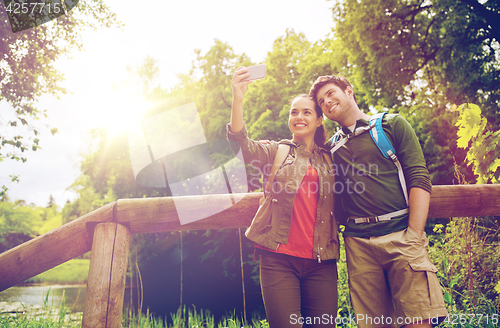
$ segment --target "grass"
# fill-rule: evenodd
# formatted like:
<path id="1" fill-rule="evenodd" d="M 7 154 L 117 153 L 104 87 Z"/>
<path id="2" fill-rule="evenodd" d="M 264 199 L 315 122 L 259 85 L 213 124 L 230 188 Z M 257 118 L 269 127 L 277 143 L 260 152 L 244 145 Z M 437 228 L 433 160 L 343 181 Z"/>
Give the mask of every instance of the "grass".
<path id="1" fill-rule="evenodd" d="M 258 318 L 253 318 L 249 324 L 244 325 L 240 317 L 233 315 L 224 318 L 217 323 L 215 323 L 213 315 L 207 310 L 186 309 L 185 306 L 181 314 L 180 310 L 175 314 L 171 314 L 171 323 L 168 323 L 166 319 L 158 318 L 148 312 L 144 315 L 135 315 L 129 316 L 124 312 L 122 323 L 122 328 L 211 328 L 270 328 L 266 320 L 261 320 Z M 66 328 L 81 327 L 82 321 L 81 315 L 77 315 L 76 319 L 74 314 L 70 314 L 65 306 L 64 301 L 59 309 L 47 306 L 48 292 L 44 307 L 40 310 L 36 310 L 25 308 L 26 312 L 22 314 L 13 315 L 4 313 L 0 315 L 0 327 L 19 328 Z"/>
<path id="2" fill-rule="evenodd" d="M 256 317 L 245 325 L 241 317 L 234 314 L 224 317 L 216 324 L 214 317 L 209 310 L 197 310 L 193 305 L 192 309 L 184 307 L 182 311 L 171 314 L 170 318 L 166 318 L 156 317 L 152 314 L 148 310 L 146 314 L 136 314 L 128 315 L 128 311 L 124 311 L 123 315 L 122 324 L 122 328 L 269 328 L 267 321 Z M 39 310 L 26 309 L 25 313 L 14 316 L 10 314 L 0 314 L 0 327 L 19 328 L 72 328 L 81 326 L 81 317 L 80 315 L 75 318 L 74 314 L 69 313 L 64 303 L 57 309 L 47 305 L 49 292 L 47 292 L 43 309 Z M 449 322 L 442 323 L 439 327 L 467 328 L 478 327 L 493 328 L 498 327 L 500 318 L 496 309 L 490 307 L 484 314 L 482 320 L 478 318 L 472 318 L 470 315 L 462 313 L 455 308 L 449 306 L 450 314 Z M 348 324 L 341 327 L 358 327 L 354 324 Z"/>
<path id="3" fill-rule="evenodd" d="M 170 320 L 155 317 L 147 311 L 146 315 L 137 316 L 136 314 L 128 315 L 128 313 L 124 313 L 122 324 L 122 328 L 270 328 L 266 320 L 255 317 L 251 319 L 251 321 L 245 325 L 241 317 L 234 314 L 224 317 L 217 323 L 209 310 L 197 310 L 194 305 L 192 309 L 187 309 L 184 305 L 182 312 L 180 310 L 176 313 L 172 313 L 170 316 Z"/>
<path id="4" fill-rule="evenodd" d="M 71 314 L 65 303 L 64 294 L 62 303 L 59 308 L 48 305 L 49 299 L 50 287 L 43 300 L 43 304 L 42 308 L 29 308 L 23 305 L 24 310 L 23 313 L 17 313 L 13 314 L 9 313 L 0 313 L 0 327 L 19 328 L 66 328 L 81 327 L 81 314 Z"/>
<path id="5" fill-rule="evenodd" d="M 26 282 L 31 283 L 37 283 L 60 284 L 77 284 L 86 282 L 88 275 L 90 260 L 86 259 L 72 259 L 60 265 L 38 275 L 26 281 Z"/>

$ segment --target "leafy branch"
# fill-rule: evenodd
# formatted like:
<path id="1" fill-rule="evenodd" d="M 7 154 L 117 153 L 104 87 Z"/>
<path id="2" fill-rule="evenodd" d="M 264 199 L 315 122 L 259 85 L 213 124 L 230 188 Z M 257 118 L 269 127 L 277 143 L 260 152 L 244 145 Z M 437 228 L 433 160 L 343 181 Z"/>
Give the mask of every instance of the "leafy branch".
<path id="1" fill-rule="evenodd" d="M 474 174 L 478 176 L 477 184 L 491 183 L 495 183 L 499 182 L 500 170 L 498 169 L 500 166 L 500 131 L 493 131 L 486 118 L 481 114 L 481 110 L 478 105 L 466 103 L 459 106 L 457 110 L 460 116 L 455 125 L 459 128 L 457 133 L 458 137 L 457 144 L 459 148 L 467 149 L 467 155 L 466 160 L 468 165 L 473 165 Z"/>

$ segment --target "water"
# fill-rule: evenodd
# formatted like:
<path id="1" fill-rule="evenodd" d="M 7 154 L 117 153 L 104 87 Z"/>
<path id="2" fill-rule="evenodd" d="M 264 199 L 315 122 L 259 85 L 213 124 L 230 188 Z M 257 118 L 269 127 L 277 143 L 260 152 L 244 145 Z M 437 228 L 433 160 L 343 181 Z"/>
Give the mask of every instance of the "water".
<path id="1" fill-rule="evenodd" d="M 43 306 L 48 293 L 47 305 L 57 308 L 61 306 L 63 299 L 63 294 L 65 299 L 65 306 L 74 312 L 83 312 L 85 296 L 86 285 L 53 285 L 51 286 L 15 286 L 0 292 L 0 302 L 5 302 L 8 304 L 2 303 L 3 307 L 23 304 L 26 306 Z M 0 312 L 5 311 L 0 304 Z"/>
<path id="2" fill-rule="evenodd" d="M 48 293 L 47 305 L 56 308 L 61 306 L 64 293 L 65 305 L 71 312 L 83 312 L 86 290 L 86 284 L 76 284 L 78 285 L 26 286 L 15 286 L 0 292 L 0 312 L 11 310 L 15 308 L 21 310 L 22 306 L 21 303 L 26 306 L 42 307 L 46 298 Z M 126 286 L 124 297 L 124 304 L 130 305 L 130 289 Z M 133 288 L 134 300 L 135 305 L 136 293 L 136 288 Z"/>
<path id="3" fill-rule="evenodd" d="M 66 309 L 74 313 L 84 311 L 86 284 L 80 285 L 24 286 L 15 286 L 0 292 L 0 312 L 22 312 L 24 308 L 21 303 L 26 307 L 40 308 L 44 306 L 44 302 L 48 294 L 47 305 L 57 309 L 61 306 L 64 296 Z M 182 300 L 188 309 L 209 309 L 217 321 L 227 314 L 233 312 L 239 316 L 242 311 L 242 302 L 241 287 L 237 287 L 237 281 L 231 280 L 226 282 L 225 286 L 218 284 L 206 284 L 200 285 L 192 284 L 191 288 L 185 287 Z M 158 283 L 149 279 L 145 285 L 143 309 L 144 314 L 149 307 L 150 313 L 169 319 L 171 313 L 175 313 L 179 306 L 179 300 L 180 294 L 178 288 L 171 289 L 164 283 Z M 248 317 L 252 317 L 253 312 L 257 312 L 261 317 L 265 317 L 260 293 L 252 292 L 255 287 L 251 285 L 247 289 L 246 301 Z M 126 286 L 124 294 L 124 307 L 128 308 L 130 304 L 130 288 Z M 137 309 L 138 305 L 137 288 L 133 288 L 132 308 Z"/>

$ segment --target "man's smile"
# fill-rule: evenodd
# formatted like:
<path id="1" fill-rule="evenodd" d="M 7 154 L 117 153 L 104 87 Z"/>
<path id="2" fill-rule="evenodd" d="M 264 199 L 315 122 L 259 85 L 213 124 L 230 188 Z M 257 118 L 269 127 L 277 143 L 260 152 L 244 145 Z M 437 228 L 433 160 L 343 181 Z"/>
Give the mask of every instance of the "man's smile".
<path id="1" fill-rule="evenodd" d="M 329 109 L 328 112 L 331 113 L 338 105 L 338 103 L 333 104 Z"/>

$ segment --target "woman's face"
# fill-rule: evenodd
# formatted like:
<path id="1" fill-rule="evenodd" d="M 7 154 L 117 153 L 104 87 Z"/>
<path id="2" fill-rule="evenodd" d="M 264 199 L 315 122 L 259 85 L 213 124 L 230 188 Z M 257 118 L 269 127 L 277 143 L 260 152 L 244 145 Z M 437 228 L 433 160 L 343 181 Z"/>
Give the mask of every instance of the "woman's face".
<path id="1" fill-rule="evenodd" d="M 294 140 L 303 140 L 309 137 L 313 138 L 317 128 L 322 124 L 322 116 L 318 117 L 315 109 L 315 105 L 314 101 L 308 98 L 304 97 L 298 97 L 292 102 L 289 117 L 289 127 L 294 136 Z"/>

